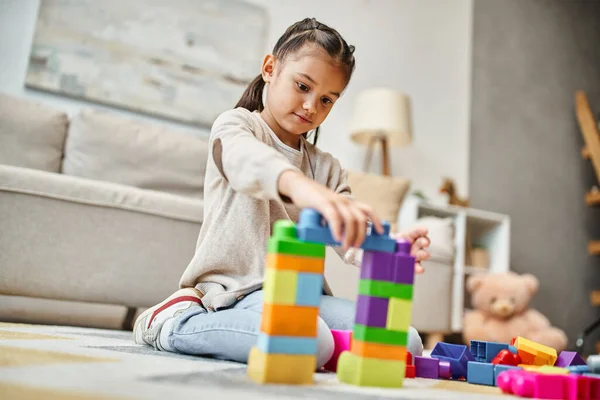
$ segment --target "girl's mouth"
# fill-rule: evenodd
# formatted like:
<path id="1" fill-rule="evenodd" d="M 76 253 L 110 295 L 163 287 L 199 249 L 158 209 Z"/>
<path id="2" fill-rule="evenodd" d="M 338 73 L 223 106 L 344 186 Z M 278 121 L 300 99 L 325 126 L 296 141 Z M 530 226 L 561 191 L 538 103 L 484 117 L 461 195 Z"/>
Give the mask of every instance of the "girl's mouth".
<path id="1" fill-rule="evenodd" d="M 310 123 L 308 124 L 312 123 L 312 121 L 295 113 L 293 113 L 301 122 L 306 123 Z"/>

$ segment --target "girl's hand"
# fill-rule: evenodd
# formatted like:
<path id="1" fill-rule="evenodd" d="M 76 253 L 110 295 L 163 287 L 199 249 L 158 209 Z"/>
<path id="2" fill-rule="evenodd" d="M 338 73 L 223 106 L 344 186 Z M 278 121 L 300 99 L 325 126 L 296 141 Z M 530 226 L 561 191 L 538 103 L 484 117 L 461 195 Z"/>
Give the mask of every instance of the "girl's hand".
<path id="1" fill-rule="evenodd" d="M 396 239 L 406 239 L 412 243 L 411 250 L 411 254 L 416 258 L 415 269 L 415 273 L 421 274 L 425 271 L 421 264 L 421 261 L 427 260 L 430 256 L 430 254 L 427 250 L 430 244 L 430 240 L 427 235 L 429 231 L 423 227 L 417 227 L 407 232 L 397 233 L 392 236 Z"/>
<path id="2" fill-rule="evenodd" d="M 329 224 L 334 239 L 342 244 L 344 250 L 354 247 L 360 247 L 366 237 L 367 223 L 369 219 L 378 233 L 383 234 L 383 227 L 381 221 L 368 205 L 352 200 L 345 196 L 341 195 L 293 170 L 286 170 L 280 176 L 278 182 L 279 193 L 289 197 L 295 205 L 301 208 L 313 208 L 320 212 Z"/>

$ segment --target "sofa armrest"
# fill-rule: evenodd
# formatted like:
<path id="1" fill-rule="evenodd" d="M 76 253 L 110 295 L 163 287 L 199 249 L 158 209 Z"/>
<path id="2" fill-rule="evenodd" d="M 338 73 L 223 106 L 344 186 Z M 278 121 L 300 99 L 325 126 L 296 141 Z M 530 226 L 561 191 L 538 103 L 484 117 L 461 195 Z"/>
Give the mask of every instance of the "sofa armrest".
<path id="1" fill-rule="evenodd" d="M 0 165 L 0 265 L 1 271 L 0 294 L 124 305 L 130 307 L 148 307 L 162 300 L 178 288 L 179 278 L 192 257 L 202 220 L 203 201 L 168 194 L 30 169 Z"/>

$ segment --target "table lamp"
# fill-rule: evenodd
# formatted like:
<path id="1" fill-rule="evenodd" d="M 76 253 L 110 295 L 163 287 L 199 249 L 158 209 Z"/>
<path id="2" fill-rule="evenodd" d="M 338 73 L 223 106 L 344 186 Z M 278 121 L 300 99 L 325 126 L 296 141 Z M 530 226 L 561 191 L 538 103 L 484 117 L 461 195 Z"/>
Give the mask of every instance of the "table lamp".
<path id="1" fill-rule="evenodd" d="M 391 89 L 383 88 L 373 88 L 361 92 L 356 99 L 353 119 L 351 123 L 351 139 L 355 142 L 368 147 L 365 159 L 364 172 L 368 170 L 371 160 L 374 146 L 381 141 L 382 159 L 382 172 L 384 176 L 390 176 L 390 170 L 389 147 L 395 147 L 406 146 L 412 142 L 410 101 L 406 95 Z"/>

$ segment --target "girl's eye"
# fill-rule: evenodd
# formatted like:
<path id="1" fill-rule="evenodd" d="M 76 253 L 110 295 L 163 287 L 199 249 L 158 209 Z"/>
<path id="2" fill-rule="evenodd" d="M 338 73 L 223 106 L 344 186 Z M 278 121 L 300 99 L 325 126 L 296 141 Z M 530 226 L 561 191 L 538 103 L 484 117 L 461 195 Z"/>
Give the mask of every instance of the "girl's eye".
<path id="1" fill-rule="evenodd" d="M 332 103 L 331 99 L 325 97 L 325 98 L 322 99 L 322 103 L 325 105 L 332 104 L 333 102 Z"/>
<path id="2" fill-rule="evenodd" d="M 300 90 L 304 91 L 308 91 L 309 87 L 304 84 L 300 82 L 298 82 L 297 85 Z"/>

